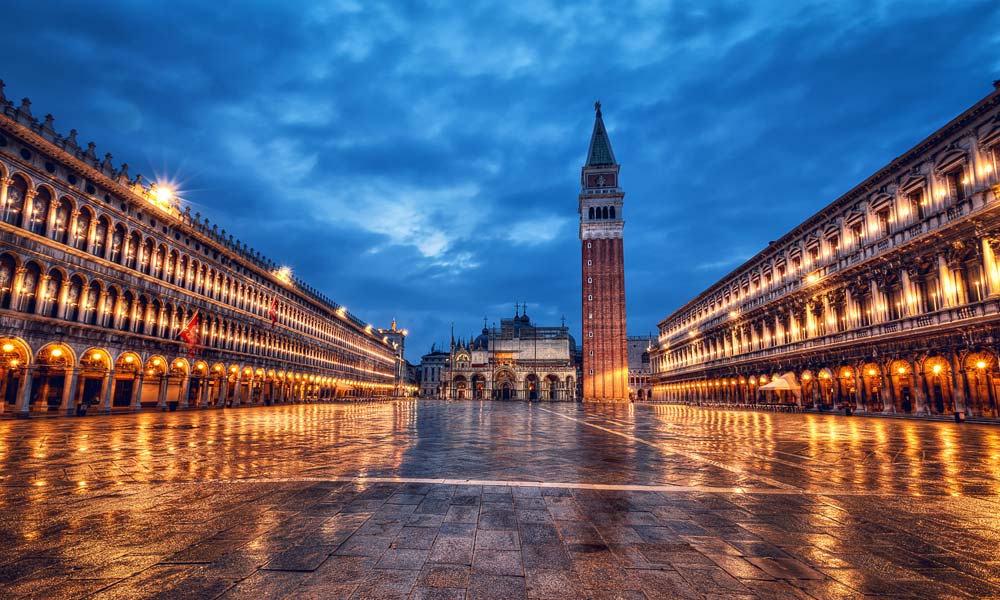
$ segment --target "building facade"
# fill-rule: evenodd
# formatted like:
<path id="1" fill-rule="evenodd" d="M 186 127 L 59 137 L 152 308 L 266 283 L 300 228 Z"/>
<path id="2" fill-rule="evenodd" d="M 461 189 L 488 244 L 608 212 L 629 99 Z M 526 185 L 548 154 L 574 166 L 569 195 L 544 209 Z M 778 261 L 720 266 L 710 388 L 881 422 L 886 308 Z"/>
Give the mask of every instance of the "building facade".
<path id="1" fill-rule="evenodd" d="M 447 370 L 450 360 L 451 353 L 447 351 L 438 350 L 432 345 L 431 351 L 421 357 L 421 362 L 419 368 L 419 376 L 420 396 L 426 398 L 432 398 L 439 397 L 444 395 L 441 386 L 442 376 L 442 372 Z"/>
<path id="2" fill-rule="evenodd" d="M 582 262 L 583 383 L 583 401 L 627 401 L 629 396 L 623 249 L 623 193 L 619 185 L 618 176 L 620 168 L 614 156 L 598 102 L 595 106 L 596 116 L 586 162 L 581 175 L 581 191 L 578 205 Z"/>
<path id="3" fill-rule="evenodd" d="M 653 396 L 655 400 L 739 403 L 787 403 L 817 409 L 846 408 L 885 413 L 997 418 L 1000 335 L 1000 272 L 997 261 L 1000 237 L 1000 82 L 995 91 L 810 218 L 659 323 L 658 347 L 653 353 Z"/>
<path id="4" fill-rule="evenodd" d="M 393 348 L 396 362 L 395 367 L 395 378 L 399 388 L 393 393 L 397 396 L 412 396 L 419 390 L 416 381 L 410 377 L 412 366 L 405 360 L 405 342 L 409 330 L 398 328 L 395 318 L 388 329 L 378 328 L 376 332 L 378 336 L 384 338 Z"/>
<path id="5" fill-rule="evenodd" d="M 656 342 L 652 335 L 645 336 L 628 336 L 627 340 L 628 348 L 629 396 L 630 400 L 637 401 L 649 400 L 651 396 L 651 372 L 650 353 Z"/>
<path id="6" fill-rule="evenodd" d="M 532 323 L 528 315 L 517 310 L 514 318 L 502 319 L 499 328 L 484 327 L 480 335 L 468 341 L 452 341 L 447 367 L 442 371 L 440 384 L 445 398 L 457 400 L 469 399 L 573 401 L 577 399 L 577 366 L 573 359 L 576 344 L 566 325 L 555 327 L 538 326 Z"/>
<path id="7" fill-rule="evenodd" d="M 0 82 L 0 393 L 0 411 L 23 416 L 42 413 L 65 414 L 87 405 L 94 412 L 131 411 L 143 408 L 230 406 L 338 397 L 391 395 L 398 388 L 393 345 L 352 314 L 187 208 L 167 189 L 129 176 L 127 164 L 115 170 L 109 153 L 99 159 L 92 143 L 81 149 L 74 130 L 66 137 L 55 132 L 51 114 L 40 121 L 33 116 L 27 98 L 17 108 L 3 96 Z"/>

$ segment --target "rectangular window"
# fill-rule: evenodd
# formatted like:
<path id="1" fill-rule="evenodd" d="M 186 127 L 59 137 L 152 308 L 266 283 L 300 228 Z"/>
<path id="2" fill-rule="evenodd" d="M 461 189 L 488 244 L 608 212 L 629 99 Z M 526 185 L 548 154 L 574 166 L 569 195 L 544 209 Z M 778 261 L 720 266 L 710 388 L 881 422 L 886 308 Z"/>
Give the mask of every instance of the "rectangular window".
<path id="1" fill-rule="evenodd" d="M 859 246 L 862 244 L 864 231 L 861 223 L 856 223 L 851 226 L 851 231 L 852 239 L 855 245 Z"/>
<path id="2" fill-rule="evenodd" d="M 925 217 L 925 207 L 926 203 L 922 189 L 917 189 L 907 194 L 907 198 L 910 205 L 911 213 L 915 215 L 918 221 L 923 221 Z"/>
<path id="3" fill-rule="evenodd" d="M 945 175 L 945 179 L 949 196 L 956 202 L 962 202 L 965 198 L 965 185 L 967 182 L 964 175 L 963 168 L 957 168 Z"/>
<path id="4" fill-rule="evenodd" d="M 876 213 L 876 217 L 880 236 L 887 236 L 889 233 L 889 208 L 887 207 L 880 210 Z"/>

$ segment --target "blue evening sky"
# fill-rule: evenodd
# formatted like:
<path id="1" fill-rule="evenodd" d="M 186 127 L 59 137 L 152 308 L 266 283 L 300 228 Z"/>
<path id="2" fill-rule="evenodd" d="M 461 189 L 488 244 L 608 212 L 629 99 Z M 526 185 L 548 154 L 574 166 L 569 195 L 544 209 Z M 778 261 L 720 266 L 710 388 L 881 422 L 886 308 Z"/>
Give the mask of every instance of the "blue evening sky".
<path id="1" fill-rule="evenodd" d="M 901 1 L 775 1 L 497 2 L 142 2 L 9 2 L 4 9 L 0 50 L 8 98 L 31 97 L 35 115 L 53 114 L 58 132 L 71 129 L 148 178 L 156 174 L 180 181 L 186 200 L 197 210 L 376 325 L 386 326 L 393 317 L 411 331 L 406 356 L 415 363 L 433 342 L 447 343 L 450 321 L 463 336 L 513 313 L 513 303 L 527 301 L 533 319 L 555 325 L 563 314 L 580 339 L 580 262 L 576 212 L 579 177 L 593 123 L 593 102 L 600 98 L 625 191 L 625 247 L 629 333 L 653 332 L 658 321 L 788 230 L 991 91 L 1000 74 L 1000 4 L 997 0 Z"/>

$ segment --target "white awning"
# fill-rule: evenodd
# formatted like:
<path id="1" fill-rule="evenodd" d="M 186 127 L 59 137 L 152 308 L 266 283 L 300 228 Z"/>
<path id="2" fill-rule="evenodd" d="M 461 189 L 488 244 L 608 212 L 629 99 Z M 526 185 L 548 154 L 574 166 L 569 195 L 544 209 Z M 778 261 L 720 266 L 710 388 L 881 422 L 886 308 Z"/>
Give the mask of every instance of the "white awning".
<path id="1" fill-rule="evenodd" d="M 799 390 L 799 386 L 792 384 L 782 376 L 773 381 L 762 386 L 758 389 L 762 391 L 790 391 Z"/>

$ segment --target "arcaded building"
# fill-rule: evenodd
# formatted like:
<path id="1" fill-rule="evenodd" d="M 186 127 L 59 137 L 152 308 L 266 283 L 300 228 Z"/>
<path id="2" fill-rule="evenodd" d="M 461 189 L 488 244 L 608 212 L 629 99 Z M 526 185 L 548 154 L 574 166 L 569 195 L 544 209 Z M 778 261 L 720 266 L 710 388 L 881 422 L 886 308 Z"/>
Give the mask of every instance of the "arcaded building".
<path id="1" fill-rule="evenodd" d="M 577 366 L 574 359 L 576 343 L 566 326 L 540 326 L 533 323 L 528 315 L 516 309 L 515 317 L 502 319 L 499 327 L 486 328 L 485 323 L 480 335 L 468 340 L 452 341 L 447 364 L 440 372 L 440 388 L 445 398 L 457 400 L 470 399 L 575 401 L 577 397 Z"/>
<path id="2" fill-rule="evenodd" d="M 346 310 L 184 206 L 169 189 L 129 175 L 127 164 L 114 169 L 110 154 L 98 157 L 93 143 L 80 147 L 75 129 L 65 136 L 56 132 L 52 115 L 36 120 L 26 99 L 17 107 L 3 96 L 0 82 L 0 392 L 0 411 L 20 415 L 70 413 L 85 405 L 93 412 L 134 411 L 142 408 L 232 406 L 351 396 L 386 396 L 398 391 L 397 358 L 391 343 Z"/>
<path id="3" fill-rule="evenodd" d="M 600 103 L 596 102 L 595 122 L 586 161 L 581 173 L 581 188 L 578 205 L 582 262 L 583 386 L 583 401 L 629 401 L 623 242 L 623 193 L 618 180 L 620 166 L 616 161 L 602 116 Z"/>
<path id="4" fill-rule="evenodd" d="M 654 400 L 709 401 L 738 404 L 787 403 L 809 408 L 842 408 L 885 413 L 998 418 L 998 350 L 1000 346 L 1000 273 L 997 262 L 1000 235 L 1000 81 L 993 92 L 827 206 L 659 323 L 658 348 L 652 354 Z"/>

